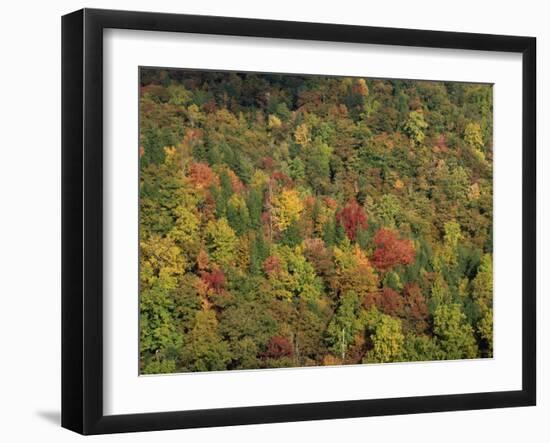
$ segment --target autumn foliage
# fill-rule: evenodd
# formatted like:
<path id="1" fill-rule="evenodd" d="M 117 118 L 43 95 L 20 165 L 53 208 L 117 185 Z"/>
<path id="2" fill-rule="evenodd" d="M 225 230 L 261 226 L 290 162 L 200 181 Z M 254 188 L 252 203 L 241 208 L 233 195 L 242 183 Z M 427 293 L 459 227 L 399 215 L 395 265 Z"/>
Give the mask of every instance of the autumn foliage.
<path id="1" fill-rule="evenodd" d="M 216 183 L 217 184 L 219 180 L 217 176 L 208 165 L 204 163 L 196 162 L 197 163 L 192 163 L 190 167 L 189 176 L 193 184 L 199 189 L 206 189 Z"/>
<path id="2" fill-rule="evenodd" d="M 293 349 L 292 345 L 288 339 L 284 337 L 280 336 L 273 336 L 267 343 L 266 349 L 263 355 L 265 358 L 269 358 L 276 359 L 284 357 L 293 357 Z"/>
<path id="3" fill-rule="evenodd" d="M 384 272 L 389 270 L 398 265 L 408 265 L 414 262 L 415 256 L 415 250 L 411 241 L 407 239 L 399 239 L 398 235 L 392 230 L 385 228 L 381 228 L 376 234 L 374 238 L 376 249 L 373 254 L 372 259 L 373 263 L 377 269 Z"/>
<path id="4" fill-rule="evenodd" d="M 359 204 L 354 200 L 346 205 L 341 211 L 337 213 L 336 218 L 339 223 L 341 223 L 350 241 L 355 241 L 358 230 L 367 228 L 367 216 Z"/>
<path id="5" fill-rule="evenodd" d="M 265 272 L 267 275 L 271 275 L 279 273 L 281 270 L 281 264 L 279 258 L 275 256 L 269 256 L 263 263 L 263 268 Z"/>
<path id="6" fill-rule="evenodd" d="M 226 281 L 224 273 L 220 269 L 216 268 L 210 272 L 204 271 L 202 272 L 201 277 L 209 289 L 211 289 L 215 293 L 220 294 L 223 290 Z"/>
<path id="7" fill-rule="evenodd" d="M 493 194 L 492 85 L 486 84 L 304 75 L 142 68 L 140 72 L 139 197 L 139 277 L 140 373 L 153 374 L 176 372 L 213 371 L 492 357 L 493 322 Z"/>

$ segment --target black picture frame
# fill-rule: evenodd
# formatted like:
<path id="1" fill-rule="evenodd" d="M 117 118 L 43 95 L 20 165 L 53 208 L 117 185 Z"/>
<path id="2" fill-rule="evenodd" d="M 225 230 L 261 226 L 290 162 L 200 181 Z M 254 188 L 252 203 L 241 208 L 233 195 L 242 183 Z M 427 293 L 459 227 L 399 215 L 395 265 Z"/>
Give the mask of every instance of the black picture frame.
<path id="1" fill-rule="evenodd" d="M 525 406 L 536 405 L 536 38 L 524 37 L 386 28 L 158 13 L 83 9 L 64 16 L 62 20 L 62 426 L 82 434 L 96 434 L 311 420 Z M 103 30 L 107 28 L 309 40 L 505 52 L 522 54 L 523 77 L 522 118 L 523 198 L 522 231 L 522 390 L 477 393 L 262 406 L 121 415 L 103 415 L 103 302 L 102 297 L 103 269 L 103 147 Z"/>

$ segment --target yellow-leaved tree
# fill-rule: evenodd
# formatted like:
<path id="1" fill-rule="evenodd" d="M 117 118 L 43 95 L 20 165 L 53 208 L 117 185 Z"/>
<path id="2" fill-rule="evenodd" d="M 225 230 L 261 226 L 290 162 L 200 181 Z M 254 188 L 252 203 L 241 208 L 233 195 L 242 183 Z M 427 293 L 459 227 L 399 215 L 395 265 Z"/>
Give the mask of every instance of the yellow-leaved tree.
<path id="1" fill-rule="evenodd" d="M 304 209 L 304 204 L 298 192 L 294 189 L 285 189 L 280 194 L 273 198 L 273 206 L 272 210 L 275 223 L 280 231 L 284 231 L 295 221 L 299 219 Z"/>

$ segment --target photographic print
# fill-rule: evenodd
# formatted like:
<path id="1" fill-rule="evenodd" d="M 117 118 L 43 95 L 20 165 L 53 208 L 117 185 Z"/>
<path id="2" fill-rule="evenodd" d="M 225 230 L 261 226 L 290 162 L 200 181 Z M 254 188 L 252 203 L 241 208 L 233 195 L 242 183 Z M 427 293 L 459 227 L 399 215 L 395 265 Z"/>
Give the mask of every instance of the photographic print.
<path id="1" fill-rule="evenodd" d="M 256 73 L 140 67 L 139 184 L 140 374 L 153 374 L 489 358 L 493 358 L 493 109 L 491 84 L 313 75 Z"/>

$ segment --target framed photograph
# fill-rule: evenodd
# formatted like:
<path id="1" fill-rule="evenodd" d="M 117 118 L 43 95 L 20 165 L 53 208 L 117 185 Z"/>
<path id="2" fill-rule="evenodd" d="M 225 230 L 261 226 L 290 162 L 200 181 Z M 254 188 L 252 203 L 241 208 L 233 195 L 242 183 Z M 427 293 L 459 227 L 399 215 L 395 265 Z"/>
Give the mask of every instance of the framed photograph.
<path id="1" fill-rule="evenodd" d="M 217 17 L 84 9 L 62 17 L 62 426 L 83 434 L 93 434 L 523 406 L 536 404 L 536 169 L 535 38 Z"/>

